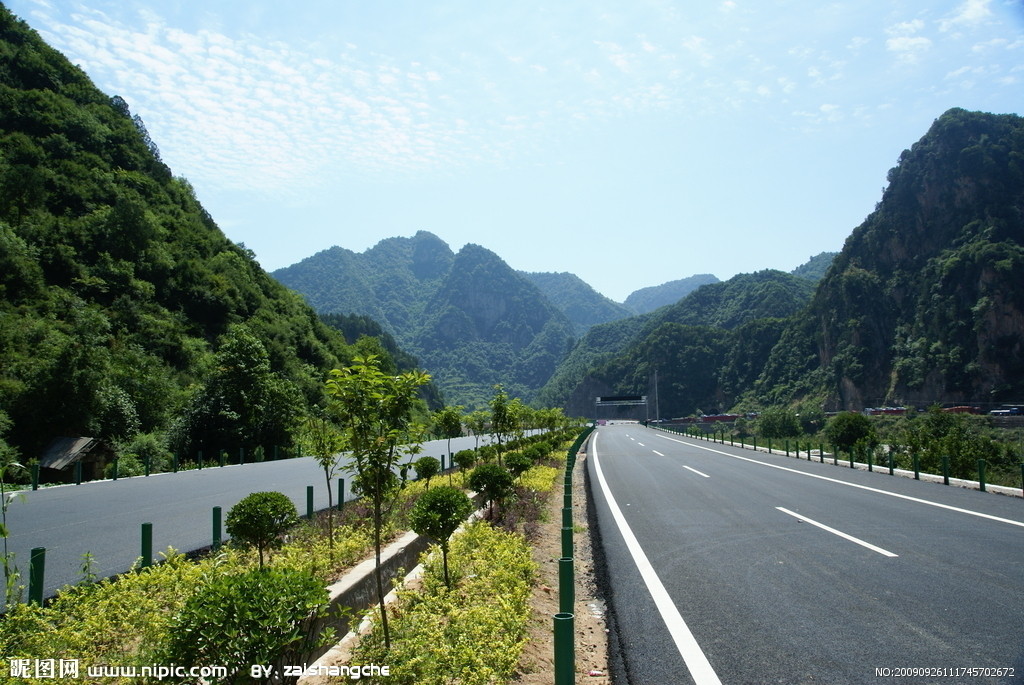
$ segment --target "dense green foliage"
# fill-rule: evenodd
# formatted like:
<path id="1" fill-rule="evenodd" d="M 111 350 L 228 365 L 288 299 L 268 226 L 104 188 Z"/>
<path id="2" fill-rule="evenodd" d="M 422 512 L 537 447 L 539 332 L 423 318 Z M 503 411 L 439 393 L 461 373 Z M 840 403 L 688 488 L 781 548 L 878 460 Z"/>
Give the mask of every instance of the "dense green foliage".
<path id="1" fill-rule="evenodd" d="M 223 355 L 235 354 L 241 337 L 247 340 L 249 360 L 255 363 L 264 409 L 286 400 L 299 408 L 322 399 L 322 374 L 351 356 L 343 339 L 320 322 L 312 310 L 260 268 L 249 250 L 228 240 L 199 203 L 187 181 L 175 177 L 161 161 L 139 118 L 131 115 L 123 99 L 102 94 L 83 73 L 0 6 L 0 402 L 13 424 L 4 439 L 21 453 L 34 456 L 56 435 L 88 435 L 124 443 L 139 434 L 161 434 L 193 403 L 185 418 L 211 440 L 226 441 L 211 448 L 290 442 L 290 434 L 281 424 L 255 436 L 241 414 L 218 426 L 213 416 L 238 413 L 237 397 L 230 397 L 230 372 L 213 379 Z M 186 442 L 204 439 L 189 435 Z"/>
<path id="2" fill-rule="evenodd" d="M 273 665 L 277 674 L 285 673 L 283 666 L 307 662 L 319 641 L 311 637 L 313 620 L 324 613 L 328 596 L 324 585 L 310 574 L 290 569 L 255 569 L 236 574 L 224 574 L 213 577 L 191 596 L 170 625 L 168 643 L 159 661 L 166 664 L 219 665 L 228 668 L 227 678 L 210 677 L 209 683 L 279 682 L 268 678 L 252 678 L 251 667 L 256 664 Z M 282 682 L 295 682 L 298 678 L 285 678 Z M 189 679 L 170 682 L 195 682 Z"/>

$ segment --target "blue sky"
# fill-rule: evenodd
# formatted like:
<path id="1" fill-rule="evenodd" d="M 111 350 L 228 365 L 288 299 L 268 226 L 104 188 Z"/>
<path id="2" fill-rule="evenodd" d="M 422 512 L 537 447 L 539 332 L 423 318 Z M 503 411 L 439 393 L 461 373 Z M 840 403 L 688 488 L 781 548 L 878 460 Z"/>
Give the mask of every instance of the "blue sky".
<path id="1" fill-rule="evenodd" d="M 571 271 L 617 302 L 634 290 L 702 272 L 723 278 L 771 267 L 789 271 L 821 251 L 836 251 L 879 201 L 888 169 L 950 107 L 1019 115 L 1024 104 L 1024 4 L 1019 0 L 778 0 L 496 2 L 299 0 L 295 4 L 257 0 L 6 0 L 5 4 L 90 76 L 104 93 L 121 95 L 144 120 L 171 171 L 190 180 L 200 199 L 228 237 L 251 248 L 267 271 L 286 266 L 336 244 L 360 252 L 384 238 L 429 230 L 457 249 L 470 241 L 491 249 L 520 271 Z"/>

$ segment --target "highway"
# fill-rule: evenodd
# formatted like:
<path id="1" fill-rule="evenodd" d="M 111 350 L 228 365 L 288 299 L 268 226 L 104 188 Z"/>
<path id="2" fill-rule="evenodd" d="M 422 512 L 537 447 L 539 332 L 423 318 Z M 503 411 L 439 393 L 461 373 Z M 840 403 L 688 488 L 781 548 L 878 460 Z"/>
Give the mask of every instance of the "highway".
<path id="1" fill-rule="evenodd" d="M 153 550 L 155 559 L 170 546 L 183 553 L 209 546 L 212 541 L 212 509 L 220 505 L 224 521 L 232 506 L 251 492 L 272 490 L 284 493 L 293 501 L 300 515 L 306 514 L 306 486 L 314 486 L 314 509 L 326 509 L 328 502 L 324 472 L 312 457 L 193 470 L 45 488 L 26 492 L 10 504 L 6 520 L 10 530 L 9 549 L 27 587 L 30 553 L 34 547 L 46 548 L 44 595 L 49 596 L 62 586 L 80 581 L 84 553 L 91 552 L 95 563 L 93 571 L 101 578 L 129 570 L 141 553 L 141 523 L 153 523 Z M 448 454 L 448 440 L 426 442 L 417 457 Z M 474 447 L 476 439 L 472 436 L 451 439 L 451 452 Z M 345 500 L 351 500 L 351 473 L 338 473 L 345 478 Z M 488 444 L 488 436 L 481 436 L 480 445 Z"/>
<path id="2" fill-rule="evenodd" d="M 689 683 L 1024 683 L 1024 500 L 744 450 L 629 424 L 601 426 L 588 446 L 587 473 L 597 538 L 596 551 L 610 609 L 610 658 L 614 682 L 635 685 Z"/>

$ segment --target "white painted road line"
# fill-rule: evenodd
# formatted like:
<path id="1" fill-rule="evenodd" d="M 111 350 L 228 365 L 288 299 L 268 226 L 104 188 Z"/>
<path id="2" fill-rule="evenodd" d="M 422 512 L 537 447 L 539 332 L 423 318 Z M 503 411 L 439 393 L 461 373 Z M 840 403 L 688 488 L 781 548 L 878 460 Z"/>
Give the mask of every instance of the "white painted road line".
<path id="1" fill-rule="evenodd" d="M 914 502 L 961 513 L 1016 526 L 1024 528 L 1024 522 L 1000 517 L 984 513 L 883 490 L 797 470 L 729 453 L 690 442 L 662 435 L 657 432 L 658 436 L 668 440 L 729 457 L 796 474 L 833 483 Z"/>
<path id="2" fill-rule="evenodd" d="M 637 442 L 638 446 L 644 447 L 645 445 L 642 443 Z"/>
<path id="3" fill-rule="evenodd" d="M 665 455 L 661 453 L 656 450 L 652 450 L 654 454 L 658 455 L 659 456 L 664 457 Z"/>
<path id="4" fill-rule="evenodd" d="M 859 545 L 885 556 L 893 558 L 898 557 L 898 555 L 864 541 L 860 539 L 837 530 L 782 507 L 776 507 L 776 509 L 801 521 L 805 522 Z"/>
<path id="5" fill-rule="evenodd" d="M 591 443 L 590 457 L 601 488 L 613 517 L 619 529 L 656 606 L 664 621 L 696 685 L 721 685 L 721 682 L 682 617 L 632 531 L 611 492 L 600 465 L 597 447 L 598 433 L 594 433 Z"/>
<path id="6" fill-rule="evenodd" d="M 710 476 L 689 466 L 683 465 L 683 469 L 684 468 L 696 474 L 705 478 L 710 478 Z"/>

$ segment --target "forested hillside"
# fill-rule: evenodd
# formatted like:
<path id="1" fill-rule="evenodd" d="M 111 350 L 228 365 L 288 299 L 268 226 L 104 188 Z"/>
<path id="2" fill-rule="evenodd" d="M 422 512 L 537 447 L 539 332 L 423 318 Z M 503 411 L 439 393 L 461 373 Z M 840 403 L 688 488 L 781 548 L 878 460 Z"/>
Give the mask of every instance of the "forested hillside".
<path id="1" fill-rule="evenodd" d="M 324 374 L 351 354 L 342 336 L 324 325 L 309 306 L 262 270 L 245 247 L 231 243 L 199 203 L 187 181 L 173 176 L 139 118 L 132 116 L 124 99 L 108 96 L 22 22 L 0 6 L 0 427 L 3 439 L 25 460 L 35 458 L 51 437 L 88 434 L 130 447 L 137 440 L 166 447 L 168 432 L 182 448 L 288 446 L 294 417 L 321 398 Z"/>

